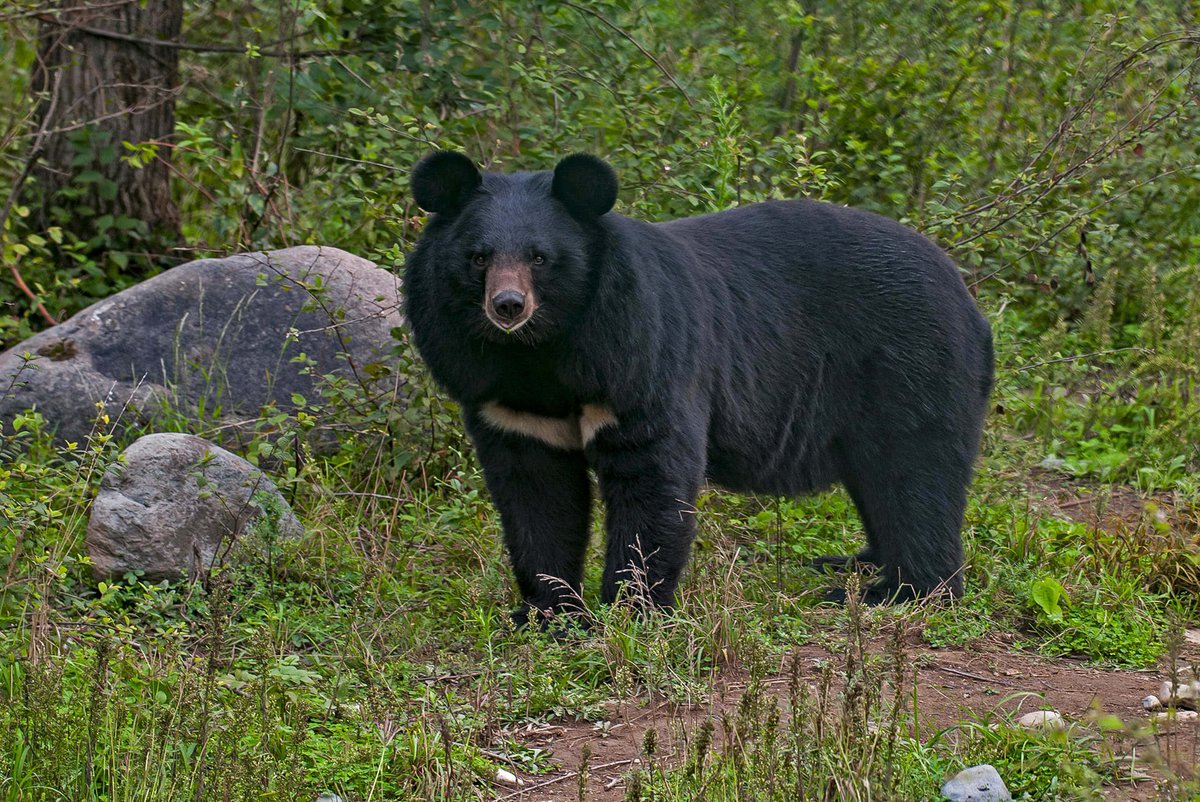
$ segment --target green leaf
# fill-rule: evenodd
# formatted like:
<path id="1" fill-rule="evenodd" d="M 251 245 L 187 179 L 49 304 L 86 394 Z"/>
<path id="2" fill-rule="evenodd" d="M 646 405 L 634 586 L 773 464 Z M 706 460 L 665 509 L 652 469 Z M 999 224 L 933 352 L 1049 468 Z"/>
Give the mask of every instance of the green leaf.
<path id="1" fill-rule="evenodd" d="M 1031 587 L 1031 598 L 1051 620 L 1062 621 L 1063 611 L 1060 602 L 1069 604 L 1069 600 L 1063 587 L 1056 579 L 1048 577 L 1037 581 Z"/>

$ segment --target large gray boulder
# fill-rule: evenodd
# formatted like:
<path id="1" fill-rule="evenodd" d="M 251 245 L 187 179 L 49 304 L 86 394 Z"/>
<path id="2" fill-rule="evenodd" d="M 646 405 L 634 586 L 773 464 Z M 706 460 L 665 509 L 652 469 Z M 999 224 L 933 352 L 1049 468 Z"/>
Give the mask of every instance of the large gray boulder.
<path id="1" fill-rule="evenodd" d="M 293 393 L 313 402 L 318 377 L 329 373 L 369 385 L 375 365 L 387 363 L 394 344 L 390 331 L 401 323 L 398 279 L 369 261 L 331 247 L 303 246 L 185 263 L 87 308 L 68 320 L 0 354 L 0 427 L 7 425 L 16 412 L 35 407 L 64 440 L 82 441 L 92 429 L 100 402 L 111 419 L 145 424 L 168 406 L 187 415 L 201 415 L 213 422 L 255 421 L 262 407 L 272 402 L 291 410 Z"/>
<path id="2" fill-rule="evenodd" d="M 948 802 L 1009 802 L 1013 799 L 1004 782 L 995 768 L 989 764 L 982 764 L 962 770 L 943 785 L 941 792 Z"/>
<path id="3" fill-rule="evenodd" d="M 295 537 L 304 531 L 271 479 L 245 460 L 203 439 L 188 434 L 162 433 L 143 436 L 130 445 L 102 477 L 101 486 L 92 508 L 85 538 L 95 577 L 99 580 L 120 577 L 129 572 L 140 572 L 145 580 L 199 578 L 230 559 L 243 560 L 264 557 L 279 539 Z"/>

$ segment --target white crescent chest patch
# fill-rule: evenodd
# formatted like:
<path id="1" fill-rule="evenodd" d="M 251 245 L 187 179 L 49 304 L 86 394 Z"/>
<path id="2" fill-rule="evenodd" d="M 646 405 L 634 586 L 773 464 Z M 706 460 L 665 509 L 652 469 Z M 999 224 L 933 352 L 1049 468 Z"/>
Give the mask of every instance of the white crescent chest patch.
<path id="1" fill-rule="evenodd" d="M 602 428 L 617 424 L 617 418 L 607 406 L 591 404 L 584 405 L 580 415 L 559 418 L 543 416 L 511 409 L 494 402 L 488 402 L 480 407 L 480 414 L 484 421 L 496 429 L 533 438 L 552 447 L 567 450 L 582 450 Z"/>
<path id="2" fill-rule="evenodd" d="M 616 426 L 618 422 L 616 417 L 612 410 L 602 405 L 588 404 L 583 406 L 579 422 L 580 435 L 584 447 L 594 438 L 598 431 L 608 426 Z"/>

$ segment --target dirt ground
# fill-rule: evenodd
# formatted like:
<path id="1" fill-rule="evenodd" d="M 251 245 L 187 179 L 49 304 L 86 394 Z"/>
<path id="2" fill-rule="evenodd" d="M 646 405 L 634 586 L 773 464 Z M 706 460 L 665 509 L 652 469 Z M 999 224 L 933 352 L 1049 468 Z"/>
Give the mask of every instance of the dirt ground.
<path id="1" fill-rule="evenodd" d="M 1146 723 L 1147 717 L 1140 700 L 1157 691 L 1164 677 L 1157 671 L 1099 670 L 1068 659 L 1049 659 L 1009 651 L 1003 643 L 983 643 L 964 648 L 910 647 L 909 654 L 917 663 L 918 708 L 922 731 L 931 734 L 966 720 L 986 720 L 989 713 L 1018 715 L 1045 708 L 1056 710 L 1070 722 L 1086 726 L 1100 713 L 1115 715 L 1128 724 Z M 668 765 L 683 761 L 680 728 L 693 729 L 706 719 L 735 707 L 745 686 L 745 675 L 719 675 L 706 705 L 689 706 L 641 700 L 613 706 L 603 724 L 569 722 L 528 729 L 519 734 L 527 744 L 549 748 L 561 770 L 548 775 L 522 777 L 524 787 L 497 788 L 496 799 L 537 802 L 576 800 L 578 792 L 577 772 L 585 746 L 590 750 L 587 800 L 598 802 L 618 802 L 624 798 L 624 776 L 640 757 L 645 730 L 652 727 L 657 730 L 660 760 Z M 1177 723 L 1173 731 L 1117 742 L 1122 749 L 1143 754 L 1154 746 L 1182 757 L 1182 768 L 1193 766 L 1194 724 Z M 1108 800 L 1159 800 L 1152 776 L 1137 782 L 1127 782 L 1108 788 Z M 836 658 L 822 647 L 813 645 L 799 648 L 803 676 L 815 684 L 821 662 Z M 783 672 L 766 682 L 783 704 L 789 679 Z M 1191 660 L 1200 660 L 1200 646 L 1189 644 Z"/>
<path id="2" fill-rule="evenodd" d="M 1055 709 L 1073 726 L 1089 727 L 1099 714 L 1112 714 L 1135 729 L 1149 721 L 1141 699 L 1157 692 L 1166 675 L 1161 671 L 1103 670 L 1069 659 L 1054 659 L 1013 651 L 1011 634 L 996 633 L 966 648 L 931 648 L 913 635 L 906 652 L 918 669 L 916 684 L 921 732 L 932 734 L 967 720 L 986 721 L 989 715 L 1014 716 L 1040 709 Z M 730 671 L 717 676 L 712 694 L 704 705 L 688 706 L 642 699 L 614 705 L 604 723 L 568 722 L 530 728 L 514 734 L 530 745 L 548 748 L 560 770 L 547 775 L 521 777 L 522 787 L 497 786 L 495 799 L 516 802 L 565 802 L 578 799 L 578 771 L 585 748 L 589 751 L 588 802 L 618 802 L 624 798 L 624 776 L 640 759 L 646 729 L 657 730 L 659 760 L 669 766 L 683 761 L 680 733 L 736 707 L 746 681 L 745 675 Z M 1058 515 L 1112 531 L 1133 526 L 1147 513 L 1147 500 L 1174 517 L 1182 513 L 1194 525 L 1196 510 L 1183 511 L 1169 495 L 1146 499 L 1130 488 L 1114 488 L 1097 493 L 1047 474 L 1037 477 L 1030 489 L 1031 500 L 1040 513 Z M 1163 798 L 1155 783 L 1159 772 L 1146 768 L 1145 756 L 1156 751 L 1167 756 L 1174 769 L 1188 776 L 1200 765 L 1195 723 L 1178 722 L 1160 725 L 1157 732 L 1113 740 L 1118 755 L 1132 755 L 1135 779 L 1107 787 L 1106 799 L 1145 802 Z M 816 683 L 822 662 L 838 659 L 821 645 L 809 645 L 798 648 L 804 679 Z M 1200 664 L 1200 630 L 1191 630 L 1178 664 Z M 789 680 L 783 667 L 766 683 L 784 705 Z"/>

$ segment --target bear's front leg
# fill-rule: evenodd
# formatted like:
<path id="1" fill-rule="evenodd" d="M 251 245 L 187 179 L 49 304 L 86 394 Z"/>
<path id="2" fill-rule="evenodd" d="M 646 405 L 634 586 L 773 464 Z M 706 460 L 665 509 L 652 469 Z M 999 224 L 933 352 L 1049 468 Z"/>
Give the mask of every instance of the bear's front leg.
<path id="1" fill-rule="evenodd" d="M 617 431 L 601 431 L 590 450 L 606 509 L 607 551 L 600 598 L 606 605 L 615 602 L 624 590 L 635 603 L 665 608 L 673 607 L 676 587 L 687 562 L 695 532 L 695 503 L 704 468 L 702 440 L 676 431 L 649 442 L 632 441 Z"/>
<path id="2" fill-rule="evenodd" d="M 550 445 L 528 435 L 499 429 L 470 410 L 465 417 L 467 429 L 475 445 L 494 505 L 500 513 L 505 543 L 524 604 L 512 614 L 516 625 L 525 625 L 533 609 L 544 615 L 579 610 L 583 567 L 590 526 L 591 493 L 586 460 L 581 450 Z"/>

